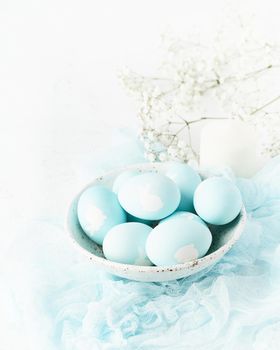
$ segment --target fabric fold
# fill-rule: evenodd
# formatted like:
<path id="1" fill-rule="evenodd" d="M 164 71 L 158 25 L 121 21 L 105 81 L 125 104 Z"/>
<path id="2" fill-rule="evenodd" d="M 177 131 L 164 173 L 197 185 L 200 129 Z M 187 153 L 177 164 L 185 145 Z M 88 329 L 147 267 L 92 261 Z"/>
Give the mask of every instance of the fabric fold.
<path id="1" fill-rule="evenodd" d="M 21 318 L 31 343 L 35 344 L 38 339 L 46 339 L 45 344 L 40 344 L 39 349 L 84 350 L 124 350 L 193 349 L 197 350 L 221 349 L 248 350 L 277 349 L 280 339 L 280 157 L 274 159 L 258 174 L 252 179 L 237 179 L 236 183 L 241 191 L 248 214 L 248 223 L 238 243 L 214 266 L 195 275 L 176 281 L 161 283 L 143 283 L 126 280 L 109 275 L 97 269 L 79 255 L 67 241 L 67 236 L 57 225 L 39 221 L 29 225 L 24 238 L 19 242 L 20 248 L 12 252 L 18 257 L 13 265 L 9 266 L 7 273 L 20 274 L 20 278 L 8 278 L 14 291 L 14 301 L 20 310 Z"/>

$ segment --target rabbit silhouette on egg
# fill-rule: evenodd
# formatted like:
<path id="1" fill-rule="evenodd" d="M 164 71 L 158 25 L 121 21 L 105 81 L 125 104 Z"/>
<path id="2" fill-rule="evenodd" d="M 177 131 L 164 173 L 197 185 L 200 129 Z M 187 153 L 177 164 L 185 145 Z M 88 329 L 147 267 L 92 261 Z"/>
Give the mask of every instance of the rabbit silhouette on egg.
<path id="1" fill-rule="evenodd" d="M 177 208 L 180 202 L 181 197 L 179 189 L 172 180 L 162 174 L 154 173 L 146 173 L 129 178 L 127 182 L 119 189 L 118 194 L 119 202 L 126 212 L 141 219 L 152 220 L 159 220 L 173 213 Z"/>

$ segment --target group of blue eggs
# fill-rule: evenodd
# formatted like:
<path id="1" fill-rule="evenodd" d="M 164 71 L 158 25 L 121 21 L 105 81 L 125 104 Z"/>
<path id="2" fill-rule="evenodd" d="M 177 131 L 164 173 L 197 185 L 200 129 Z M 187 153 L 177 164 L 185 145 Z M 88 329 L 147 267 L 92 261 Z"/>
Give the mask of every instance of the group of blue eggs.
<path id="1" fill-rule="evenodd" d="M 210 248 L 212 241 L 212 235 L 207 224 L 218 225 L 224 225 L 237 218 L 242 206 L 242 199 L 238 188 L 228 179 L 221 177 L 212 177 L 203 181 L 198 173 L 188 165 L 183 163 L 170 163 L 163 173 L 153 171 L 141 172 L 137 170 L 127 170 L 117 176 L 111 188 L 100 185 L 93 185 L 85 190 L 79 197 L 77 209 L 78 220 L 84 232 L 96 243 L 103 246 L 103 252 L 106 259 L 119 263 L 148 266 L 148 265 L 167 266 L 188 262 L 204 256 Z"/>

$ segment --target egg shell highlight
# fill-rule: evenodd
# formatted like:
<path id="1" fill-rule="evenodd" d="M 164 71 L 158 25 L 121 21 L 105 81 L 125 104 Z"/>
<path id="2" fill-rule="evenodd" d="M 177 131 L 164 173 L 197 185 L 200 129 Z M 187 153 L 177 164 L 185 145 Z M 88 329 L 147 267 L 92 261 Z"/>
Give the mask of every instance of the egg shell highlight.
<path id="1" fill-rule="evenodd" d="M 140 223 L 133 222 L 129 223 L 125 223 L 117 225 L 110 229 L 105 238 L 103 244 L 103 250 L 105 257 L 109 260 L 120 263 L 145 266 L 152 265 L 151 261 L 147 257 L 145 249 L 146 241 L 148 236 L 152 230 L 150 226 Z"/>
<path id="2" fill-rule="evenodd" d="M 218 177 L 214 177 L 204 180 L 197 188 L 194 195 L 194 206 L 197 213 L 202 219 L 208 223 L 216 225 L 223 225 L 228 223 L 235 219 L 241 211 L 242 205 L 242 198 L 239 190 L 235 184 L 226 178 Z"/>
<path id="3" fill-rule="evenodd" d="M 208 227 L 206 223 L 197 215 L 191 212 L 183 211 L 176 211 L 176 212 L 167 217 L 163 219 L 158 223 L 161 223 L 166 222 L 166 221 L 175 219 L 179 217 L 183 217 L 189 220 L 193 220 L 197 222 L 207 226 Z"/>
<path id="4" fill-rule="evenodd" d="M 138 218 L 146 220 L 159 220 L 173 213 L 178 207 L 180 200 L 180 192 L 176 184 L 168 177 L 162 174 L 149 172 L 149 173 L 142 174 L 131 178 L 119 189 L 118 196 L 119 202 L 126 212 Z"/>
<path id="5" fill-rule="evenodd" d="M 172 220 L 168 220 L 156 226 L 147 238 L 146 247 L 146 253 L 150 260 L 157 266 L 168 266 L 188 262 L 204 256 L 209 249 L 212 241 L 212 236 L 210 231 L 207 226 L 196 221 L 183 217 L 177 217 Z"/>
<path id="6" fill-rule="evenodd" d="M 127 180 L 132 177 L 140 174 L 142 173 L 138 170 L 128 170 L 121 173 L 115 178 L 112 188 L 113 192 L 117 194 L 121 186 L 126 183 Z"/>
<path id="7" fill-rule="evenodd" d="M 110 229 L 117 224 L 124 223 L 126 220 L 126 213 L 120 205 L 117 198 L 116 194 L 104 186 L 91 186 L 82 193 L 78 201 L 77 211 L 78 219 L 83 230 L 92 240 L 101 245 L 105 236 Z"/>
<path id="8" fill-rule="evenodd" d="M 187 211 L 194 212 L 193 199 L 194 193 L 197 186 L 201 183 L 201 179 L 199 175 L 193 168 L 186 164 L 182 163 L 178 163 L 174 162 L 175 163 L 171 163 L 167 171 L 166 170 L 166 175 L 170 178 L 176 183 L 180 190 L 181 194 L 181 198 L 180 203 L 178 209 L 180 211 Z"/>

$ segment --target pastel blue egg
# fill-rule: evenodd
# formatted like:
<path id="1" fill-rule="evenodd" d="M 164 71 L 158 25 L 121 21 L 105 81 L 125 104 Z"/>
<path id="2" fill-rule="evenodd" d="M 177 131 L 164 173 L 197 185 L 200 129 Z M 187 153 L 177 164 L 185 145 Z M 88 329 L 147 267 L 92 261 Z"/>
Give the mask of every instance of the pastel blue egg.
<path id="1" fill-rule="evenodd" d="M 198 173 L 192 168 L 188 165 L 183 163 L 177 163 L 173 162 L 175 163 L 171 163 L 165 175 L 170 178 L 176 183 L 180 190 L 181 194 L 181 200 L 179 205 L 178 210 L 183 211 L 194 211 L 193 202 L 193 198 L 194 192 L 197 187 L 200 183 L 201 179 Z"/>
<path id="2" fill-rule="evenodd" d="M 107 188 L 100 186 L 91 186 L 84 191 L 81 195 L 78 202 L 77 213 L 80 224 L 85 233 L 94 241 L 99 244 L 102 244 L 105 236 L 110 229 L 117 224 L 124 223 L 126 220 L 126 213 L 120 205 L 117 198 L 116 194 Z"/>
<path id="3" fill-rule="evenodd" d="M 120 187 L 118 194 L 118 198 L 121 205 L 125 210 L 127 212 L 132 215 L 141 219 L 150 220 L 159 220 L 169 215 L 177 209 L 180 201 L 180 192 L 176 184 L 169 178 L 161 174 L 151 172 L 132 177 L 124 184 Z"/>
<path id="4" fill-rule="evenodd" d="M 206 225 L 194 220 L 190 220 L 186 217 L 182 216 L 178 216 L 177 218 L 171 219 L 161 223 L 153 229 L 147 239 L 146 246 L 146 252 L 149 259 L 157 266 L 168 266 L 188 262 L 204 256 L 210 247 L 212 240 L 212 236 L 210 231 Z"/>
<path id="5" fill-rule="evenodd" d="M 218 225 L 223 225 L 228 223 L 235 219 L 240 212 L 242 205 L 242 197 L 237 187 L 229 180 L 221 177 L 212 177 L 202 182 L 197 188 L 194 195 L 194 206 L 197 213 L 203 220 L 211 224 Z"/>
<path id="6" fill-rule="evenodd" d="M 115 262 L 136 265 L 152 265 L 146 254 L 145 248 L 146 242 L 148 236 L 152 230 L 151 227 L 141 223 L 132 222 L 130 223 L 126 223 L 120 224 L 111 228 L 105 237 L 103 244 L 103 250 L 104 254 L 107 259 Z"/>
<path id="7" fill-rule="evenodd" d="M 119 190 L 119 189 L 128 179 L 132 177 L 140 174 L 140 172 L 139 170 L 131 169 L 133 170 L 128 170 L 123 172 L 118 175 L 114 181 L 112 188 L 113 192 L 117 194 Z"/>
<path id="8" fill-rule="evenodd" d="M 136 217 L 128 213 L 127 214 L 127 222 L 137 222 L 142 223 L 149 226 L 154 227 L 156 225 L 157 221 L 147 220 Z"/>
<path id="9" fill-rule="evenodd" d="M 166 218 L 163 219 L 159 222 L 161 223 L 166 222 L 166 221 L 175 219 L 179 217 L 183 217 L 189 220 L 193 220 L 197 222 L 207 226 L 205 222 L 197 215 L 193 214 L 195 213 L 184 211 L 176 211 L 176 212 L 172 214 Z"/>

